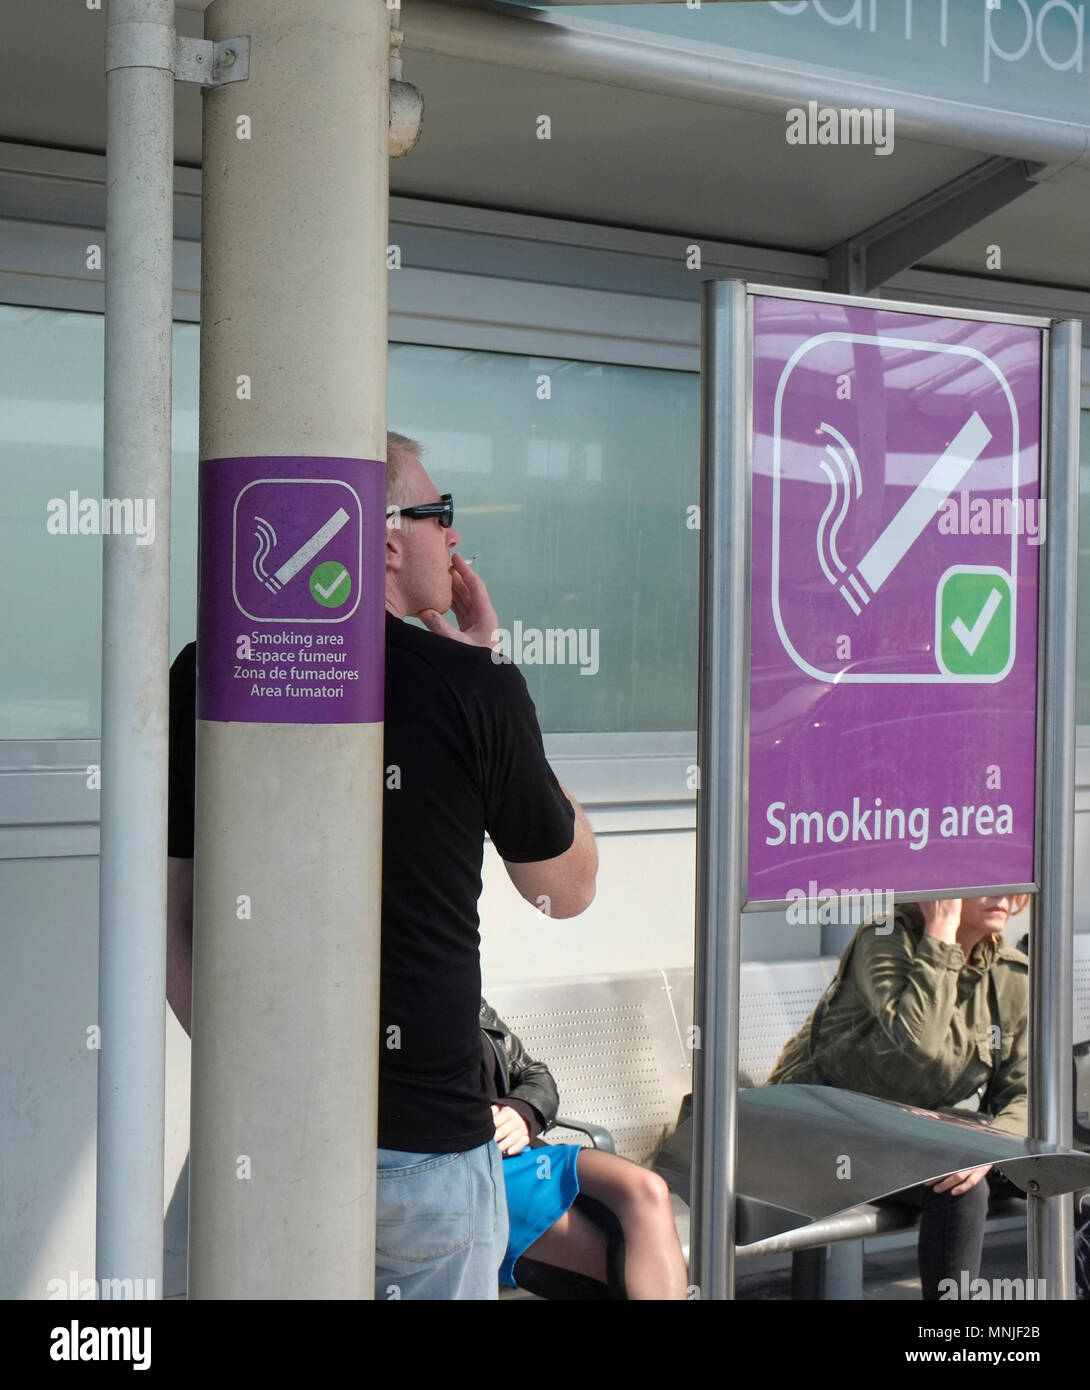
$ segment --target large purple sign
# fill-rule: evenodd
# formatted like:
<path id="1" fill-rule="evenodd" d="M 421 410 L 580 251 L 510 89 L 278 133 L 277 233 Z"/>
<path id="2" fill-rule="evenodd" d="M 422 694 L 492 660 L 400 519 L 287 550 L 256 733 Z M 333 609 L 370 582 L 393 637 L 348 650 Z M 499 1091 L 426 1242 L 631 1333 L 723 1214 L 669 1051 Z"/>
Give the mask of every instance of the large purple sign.
<path id="1" fill-rule="evenodd" d="M 906 894 L 1029 884 L 1034 882 L 1038 572 L 1046 521 L 1040 489 L 1043 330 L 1035 328 L 769 296 L 753 296 L 753 506 L 748 846 L 748 900 L 759 903 L 855 891 Z"/>
<path id="2" fill-rule="evenodd" d="M 385 465 L 381 461 L 335 458 L 270 457 L 211 460 L 201 464 L 198 656 L 198 718 L 209 720 L 272 723 L 355 723 L 382 720 L 383 710 L 384 638 Z"/>

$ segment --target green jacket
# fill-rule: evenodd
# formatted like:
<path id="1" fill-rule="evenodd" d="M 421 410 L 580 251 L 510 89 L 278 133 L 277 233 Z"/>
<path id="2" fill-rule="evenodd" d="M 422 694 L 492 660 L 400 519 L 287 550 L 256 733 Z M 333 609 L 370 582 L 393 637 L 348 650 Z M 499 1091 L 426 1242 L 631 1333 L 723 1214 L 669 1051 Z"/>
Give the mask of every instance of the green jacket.
<path id="1" fill-rule="evenodd" d="M 812 1057 L 811 1019 L 785 1046 L 766 1084 L 807 1083 L 831 1085 L 927 1109 L 950 1107 L 983 1089 L 980 1108 L 994 1116 L 993 1127 L 1014 1134 L 1025 1134 L 1027 1125 L 1028 958 L 994 938 L 980 943 L 967 963 L 960 946 L 925 935 L 919 910 L 907 904 L 889 921 L 865 924 L 859 929 L 842 961 L 843 981 L 826 997 Z M 994 979 L 999 1019 L 999 1037 L 995 1036 L 988 975 Z M 891 926 L 892 931 L 882 935 L 876 928 Z"/>

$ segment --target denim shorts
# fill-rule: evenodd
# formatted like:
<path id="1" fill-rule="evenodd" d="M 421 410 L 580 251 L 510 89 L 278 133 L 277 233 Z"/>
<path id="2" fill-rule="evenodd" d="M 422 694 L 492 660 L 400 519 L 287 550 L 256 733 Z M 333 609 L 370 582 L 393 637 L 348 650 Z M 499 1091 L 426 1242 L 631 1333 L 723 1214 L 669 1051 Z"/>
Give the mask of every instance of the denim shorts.
<path id="1" fill-rule="evenodd" d="M 473 1150 L 461 1153 L 430 1154 L 378 1149 L 375 1300 L 495 1300 L 498 1288 L 498 1273 L 508 1239 L 508 1224 L 499 1147 L 491 1140 Z"/>

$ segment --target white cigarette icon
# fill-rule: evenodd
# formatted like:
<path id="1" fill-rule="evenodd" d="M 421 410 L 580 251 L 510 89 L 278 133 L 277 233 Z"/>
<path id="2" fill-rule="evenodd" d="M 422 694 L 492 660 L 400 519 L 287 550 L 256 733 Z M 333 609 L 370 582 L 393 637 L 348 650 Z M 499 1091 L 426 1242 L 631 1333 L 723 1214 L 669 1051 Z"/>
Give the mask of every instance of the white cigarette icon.
<path id="1" fill-rule="evenodd" d="M 349 521 L 349 515 L 342 507 L 275 572 L 274 576 L 265 580 L 265 585 L 274 595 L 317 554 Z"/>
<path id="2" fill-rule="evenodd" d="M 931 467 L 872 545 L 849 578 L 864 604 L 868 603 L 921 534 L 949 495 L 959 484 L 993 436 L 978 413 L 974 412 L 941 456 Z M 857 615 L 862 610 L 842 585 L 838 591 Z"/>

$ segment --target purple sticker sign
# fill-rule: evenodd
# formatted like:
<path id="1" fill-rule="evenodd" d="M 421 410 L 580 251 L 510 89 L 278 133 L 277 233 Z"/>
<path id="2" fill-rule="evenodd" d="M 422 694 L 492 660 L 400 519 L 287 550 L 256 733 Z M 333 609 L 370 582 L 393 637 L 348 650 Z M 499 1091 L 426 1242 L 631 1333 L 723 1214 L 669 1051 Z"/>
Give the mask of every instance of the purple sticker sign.
<path id="1" fill-rule="evenodd" d="M 272 457 L 211 460 L 201 463 L 198 655 L 198 718 L 209 720 L 269 723 L 352 723 L 377 721 L 383 717 L 384 636 L 385 466 L 382 461 L 333 458 Z"/>
<path id="2" fill-rule="evenodd" d="M 748 851 L 748 899 L 764 903 L 855 892 L 910 894 L 1034 882 L 1037 683 L 1037 584 L 1046 517 L 1040 493 L 1042 329 L 770 296 L 753 296 L 753 494 Z"/>

